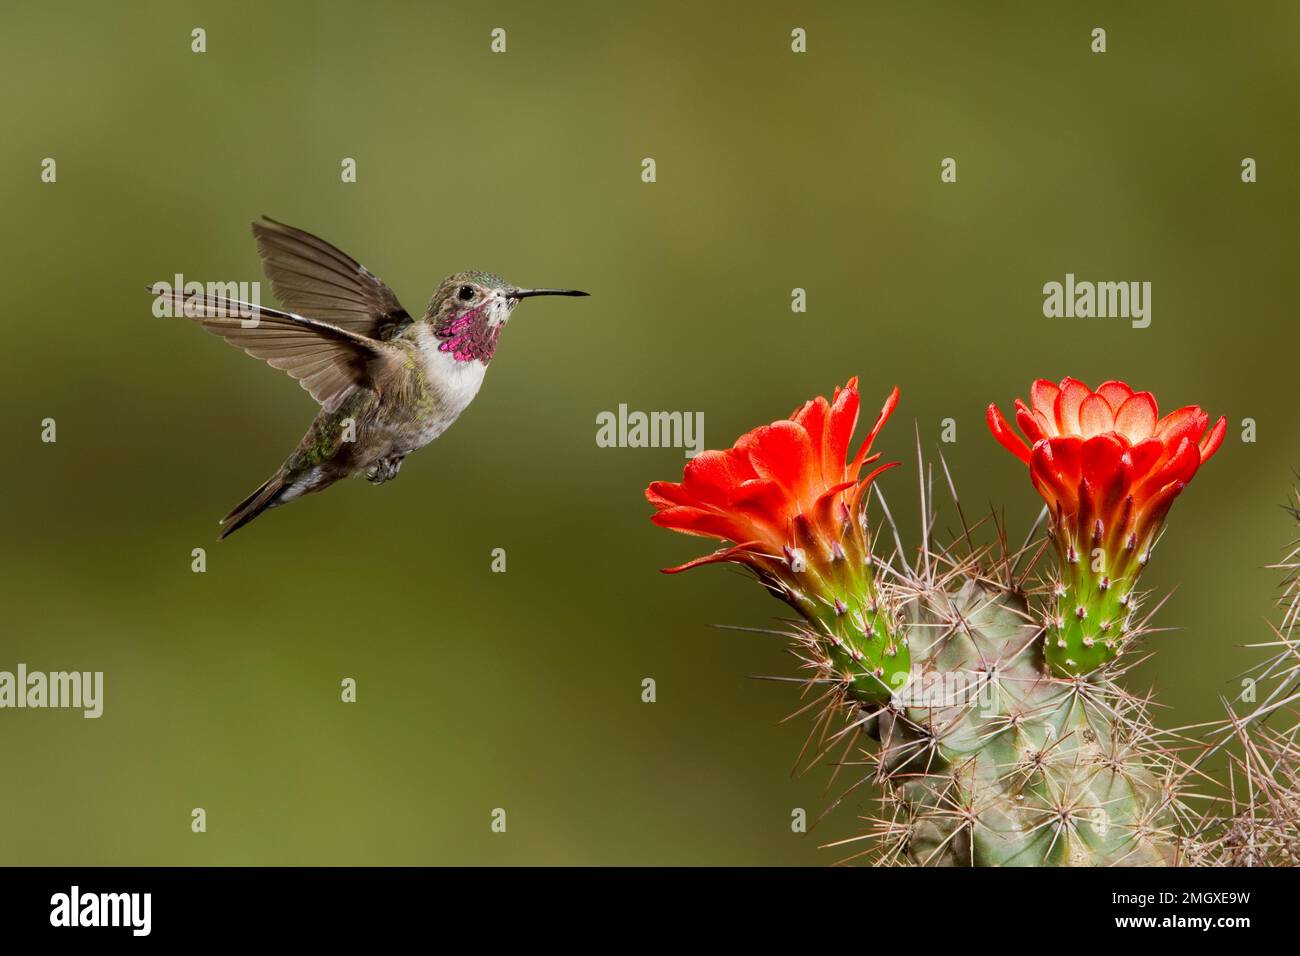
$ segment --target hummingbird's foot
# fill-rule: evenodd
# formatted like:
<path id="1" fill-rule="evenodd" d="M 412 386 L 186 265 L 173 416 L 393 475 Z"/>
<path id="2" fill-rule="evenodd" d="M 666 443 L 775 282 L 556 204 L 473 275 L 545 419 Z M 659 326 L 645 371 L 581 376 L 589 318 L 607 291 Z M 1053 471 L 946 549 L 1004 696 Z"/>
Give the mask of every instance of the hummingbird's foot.
<path id="1" fill-rule="evenodd" d="M 374 484 L 379 485 L 396 477 L 406 456 L 395 456 L 388 458 L 382 459 L 368 470 L 366 476 L 367 480 Z"/>

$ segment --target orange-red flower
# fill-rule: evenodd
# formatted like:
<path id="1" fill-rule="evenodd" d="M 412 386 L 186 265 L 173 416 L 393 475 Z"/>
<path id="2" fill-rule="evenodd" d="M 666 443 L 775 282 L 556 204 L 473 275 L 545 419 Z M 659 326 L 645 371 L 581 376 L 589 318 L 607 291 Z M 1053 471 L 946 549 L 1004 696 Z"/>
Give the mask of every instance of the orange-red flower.
<path id="1" fill-rule="evenodd" d="M 1032 482 L 1049 507 L 1066 590 L 1058 616 L 1060 634 L 1048 637 L 1049 658 L 1061 657 L 1057 670 L 1083 674 L 1115 655 L 1130 606 L 1128 595 L 1173 502 L 1200 468 L 1219 448 L 1227 428 L 1223 417 L 1208 432 L 1209 416 L 1197 406 L 1187 406 L 1160 418 L 1155 397 L 1118 381 L 1105 382 L 1094 391 L 1075 379 L 1066 378 L 1058 385 L 1041 379 L 1032 384 L 1030 405 L 1017 398 L 1015 417 L 1024 439 L 1015 434 L 995 404 L 988 406 L 988 427 L 1000 443 L 1029 466 Z"/>
<path id="2" fill-rule="evenodd" d="M 671 573 L 716 561 L 763 562 L 783 555 L 783 548 L 794 545 L 796 519 L 803 519 L 836 539 L 838 530 L 826 524 L 842 514 L 845 504 L 853 513 L 870 482 L 894 463 L 882 465 L 859 480 L 861 468 L 876 461 L 880 455 L 867 456 L 875 437 L 898 403 L 898 389 L 892 391 L 873 426 L 850 462 L 846 453 L 858 419 L 859 399 L 856 377 L 835 391 L 832 401 L 820 396 L 805 403 L 788 418 L 753 430 L 740 437 L 729 450 L 703 452 L 686 464 L 682 483 L 655 481 L 646 489 L 646 497 L 657 510 L 652 519 L 657 525 L 681 532 L 736 542 L 734 546 L 667 571 Z"/>
<path id="3" fill-rule="evenodd" d="M 666 571 L 675 572 L 715 562 L 738 562 L 751 568 L 768 588 L 796 608 L 825 635 L 848 674 L 873 676 L 874 692 L 907 668 L 906 648 L 895 641 L 890 613 L 881 606 L 874 583 L 869 543 L 862 514 L 863 496 L 876 476 L 894 464 L 881 464 L 862 477 L 861 471 L 880 457 L 869 454 L 873 441 L 896 406 L 899 390 L 893 389 L 872 428 L 850 460 L 848 452 L 860 409 L 856 377 L 828 399 L 818 396 L 784 419 L 746 433 L 728 450 L 703 452 L 687 463 L 681 483 L 658 481 L 646 488 L 646 498 L 657 509 L 651 520 L 671 530 L 733 542 L 731 546 Z"/>

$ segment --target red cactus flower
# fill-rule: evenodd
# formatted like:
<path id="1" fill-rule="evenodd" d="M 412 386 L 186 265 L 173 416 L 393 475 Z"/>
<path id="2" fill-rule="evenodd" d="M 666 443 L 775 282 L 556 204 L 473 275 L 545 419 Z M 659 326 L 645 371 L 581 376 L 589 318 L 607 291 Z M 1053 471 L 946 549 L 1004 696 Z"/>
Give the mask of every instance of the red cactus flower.
<path id="1" fill-rule="evenodd" d="M 645 491 L 654 508 L 653 523 L 679 532 L 731 541 L 733 545 L 666 571 L 670 574 L 717 561 L 748 565 L 768 588 L 797 609 L 825 635 L 850 682 L 865 678 L 864 696 L 887 697 L 887 683 L 908 670 L 906 647 L 894 642 L 892 617 L 879 599 L 874 582 L 869 542 L 862 513 L 864 495 L 874 478 L 897 463 L 883 464 L 861 477 L 861 471 L 880 457 L 869 454 L 871 445 L 898 402 L 898 389 L 892 390 L 872 428 L 851 459 L 847 455 L 860 410 L 856 377 L 828 399 L 818 396 L 784 419 L 746 433 L 728 450 L 703 452 L 687 463 L 681 483 L 655 481 Z"/>
<path id="2" fill-rule="evenodd" d="M 1113 618 L 1127 616 L 1129 592 L 1174 501 L 1199 469 L 1219 448 L 1227 429 L 1223 417 L 1207 432 L 1210 417 L 1197 406 L 1186 406 L 1160 419 L 1155 398 L 1118 381 L 1105 382 L 1095 391 L 1068 377 L 1058 385 L 1039 379 L 1031 387 L 1031 405 L 1016 399 L 1016 420 L 1027 441 L 1014 434 L 996 404 L 988 406 L 988 426 L 999 442 L 1029 466 L 1032 482 L 1050 508 L 1067 593 L 1061 600 L 1077 620 L 1094 622 L 1062 628 L 1080 633 L 1080 647 L 1070 647 L 1068 673 L 1085 673 L 1092 658 L 1110 659 L 1122 638 L 1123 623 Z M 1097 569 L 1086 582 L 1080 562 Z M 1058 639 L 1073 643 L 1067 633 Z"/>
<path id="3" fill-rule="evenodd" d="M 703 452 L 687 463 L 681 483 L 655 481 L 646 489 L 646 497 L 657 510 L 652 519 L 656 525 L 685 533 L 728 540 L 736 545 L 665 571 L 673 573 L 720 560 L 767 566 L 771 559 L 783 559 L 784 548 L 795 546 L 796 521 L 822 532 L 827 545 L 839 537 L 835 522 L 846 508 L 855 513 L 863 493 L 880 473 L 897 463 L 883 464 L 859 480 L 861 468 L 878 460 L 879 455 L 867 456 L 873 441 L 898 403 L 898 388 L 893 389 L 873 426 L 851 461 L 846 460 L 849 443 L 858 418 L 859 398 L 856 376 L 842 388 L 837 388 L 831 401 L 819 395 L 795 411 L 790 417 L 753 430 L 740 437 L 729 450 Z"/>
<path id="4" fill-rule="evenodd" d="M 1149 392 L 1134 392 L 1125 382 L 1105 382 L 1095 392 L 1077 380 L 1066 378 L 1058 386 L 1040 378 L 1031 388 L 1032 407 L 1016 399 L 1016 420 L 1028 443 L 1013 433 L 995 403 L 988 408 L 988 425 L 1001 444 L 1030 466 L 1031 478 L 1056 517 L 1079 516 L 1078 525 L 1091 536 L 1103 536 L 1103 541 L 1146 549 L 1174 499 L 1221 444 L 1227 425 L 1222 417 L 1206 435 L 1209 416 L 1197 406 L 1187 406 L 1159 419 L 1157 402 Z"/>

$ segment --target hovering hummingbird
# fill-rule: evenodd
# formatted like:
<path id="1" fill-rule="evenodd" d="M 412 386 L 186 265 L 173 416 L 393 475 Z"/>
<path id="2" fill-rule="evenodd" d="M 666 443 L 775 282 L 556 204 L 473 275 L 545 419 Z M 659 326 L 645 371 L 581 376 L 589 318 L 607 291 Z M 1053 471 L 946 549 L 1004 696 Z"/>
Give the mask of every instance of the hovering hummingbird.
<path id="1" fill-rule="evenodd" d="M 363 474 L 378 485 L 395 477 L 407 455 L 436 439 L 458 418 L 477 394 L 511 313 L 524 298 L 546 295 L 585 296 L 586 292 L 567 289 L 522 289 L 492 274 L 474 271 L 454 273 L 441 281 L 420 321 L 413 320 L 388 285 L 333 245 L 304 231 L 266 218 L 251 224 L 265 272 L 285 311 L 157 285 L 148 291 L 171 300 L 172 312 L 190 318 L 231 344 L 291 375 L 322 407 L 301 441 L 277 471 L 221 520 L 223 539 L 267 510 L 329 486 L 342 478 Z"/>

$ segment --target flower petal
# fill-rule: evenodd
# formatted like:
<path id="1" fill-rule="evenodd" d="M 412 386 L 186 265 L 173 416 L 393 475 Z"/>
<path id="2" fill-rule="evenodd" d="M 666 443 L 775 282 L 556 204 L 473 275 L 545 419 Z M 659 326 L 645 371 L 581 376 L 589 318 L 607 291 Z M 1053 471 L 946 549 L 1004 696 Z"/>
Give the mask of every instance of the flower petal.
<path id="1" fill-rule="evenodd" d="M 762 542 L 746 542 L 731 546 L 671 568 L 661 569 L 662 573 L 669 574 L 674 574 L 709 564 L 732 561 L 750 564 L 756 563 L 744 559 L 762 547 Z"/>
<path id="2" fill-rule="evenodd" d="M 1134 394 L 1132 388 L 1122 381 L 1113 380 L 1102 383 L 1095 392 L 1105 398 L 1110 405 L 1113 412 L 1117 413 L 1126 400 Z"/>
<path id="3" fill-rule="evenodd" d="M 682 484 L 660 481 L 654 481 L 645 489 L 645 494 L 648 501 L 660 509 L 677 505 L 685 505 L 696 506 L 700 503 L 687 491 Z"/>
<path id="4" fill-rule="evenodd" d="M 1082 473 L 1081 486 L 1086 486 L 1090 503 L 1090 519 L 1101 519 L 1105 530 L 1110 531 L 1116 519 L 1113 512 L 1130 490 L 1131 474 L 1131 460 L 1127 454 L 1128 448 L 1124 441 L 1112 433 L 1095 436 L 1084 441 L 1082 451 Z"/>
<path id="5" fill-rule="evenodd" d="M 1133 472 L 1136 477 L 1141 478 L 1147 475 L 1165 456 L 1166 452 L 1164 444 L 1157 439 L 1152 438 L 1137 443 L 1130 447 L 1129 451 Z"/>
<path id="6" fill-rule="evenodd" d="M 1081 452 L 1081 475 L 1097 488 L 1108 487 L 1120 471 L 1121 459 L 1127 449 L 1123 443 L 1112 434 L 1101 434 L 1089 438 L 1083 442 Z"/>
<path id="7" fill-rule="evenodd" d="M 1080 435 L 1079 412 L 1084 401 L 1091 393 L 1087 386 L 1077 380 L 1067 377 L 1060 383 L 1060 393 L 1056 399 L 1055 416 L 1059 431 L 1063 435 Z"/>
<path id="8" fill-rule="evenodd" d="M 752 431 L 744 448 L 757 476 L 777 482 L 795 502 L 812 501 L 808 491 L 811 484 L 809 470 L 812 460 L 812 444 L 808 434 L 802 426 L 792 421 L 784 420 Z"/>
<path id="9" fill-rule="evenodd" d="M 692 535 L 711 537 L 735 541 L 747 537 L 747 522 L 739 521 L 729 515 L 683 506 L 675 506 L 660 511 L 651 516 L 651 521 L 656 525 Z"/>
<path id="10" fill-rule="evenodd" d="M 1215 453 L 1222 443 L 1226 430 L 1226 417 L 1221 417 L 1216 423 L 1200 445 L 1200 456 L 1202 464 L 1209 460 Z"/>
<path id="11" fill-rule="evenodd" d="M 1108 401 L 1103 397 L 1097 394 L 1090 394 L 1084 399 L 1079 412 L 1081 434 L 1086 438 L 1113 431 L 1115 426 L 1114 414 Z"/>
<path id="12" fill-rule="evenodd" d="M 1148 545 L 1151 538 L 1163 522 L 1174 500 L 1186 487 L 1186 481 L 1173 481 L 1149 494 L 1143 500 L 1134 518 L 1135 531 L 1140 543 Z"/>
<path id="13" fill-rule="evenodd" d="M 1115 417 L 1115 430 L 1126 437 L 1129 441 L 1135 444 L 1151 437 L 1157 421 L 1157 404 L 1150 392 L 1141 392 L 1132 395 L 1118 410 Z"/>
<path id="14" fill-rule="evenodd" d="M 832 476 L 826 473 L 824 449 L 830 409 L 830 405 L 824 397 L 818 396 L 805 404 L 792 415 L 792 420 L 801 425 L 808 435 L 811 445 L 811 458 L 809 466 L 812 470 L 811 478 L 816 482 L 825 483 L 832 480 Z"/>
<path id="15" fill-rule="evenodd" d="M 1190 481 L 1198 469 L 1201 461 L 1199 448 L 1189 437 L 1184 436 L 1175 449 L 1147 478 L 1140 483 L 1135 491 L 1135 498 L 1141 506 L 1145 499 L 1171 483 L 1178 482 L 1185 484 Z"/>
<path id="16" fill-rule="evenodd" d="M 825 440 L 823 446 L 823 470 L 827 484 L 837 483 L 844 475 L 849 444 L 859 416 L 859 393 L 852 383 L 838 391 L 832 404 L 826 424 Z"/>
<path id="17" fill-rule="evenodd" d="M 1016 410 L 1015 414 L 1016 422 L 1031 447 L 1038 440 L 1055 435 L 1054 430 L 1050 431 L 1045 428 L 1046 420 L 1039 414 L 1030 410 L 1021 399 L 1016 399 L 1015 406 Z"/>
<path id="18" fill-rule="evenodd" d="M 1161 438 L 1169 448 L 1176 448 L 1183 436 L 1198 442 L 1207 427 L 1209 419 L 1207 414 L 1197 406 L 1186 406 L 1169 414 L 1159 421 L 1155 428 L 1155 436 Z"/>
<path id="19" fill-rule="evenodd" d="M 899 403 L 900 391 L 896 385 L 887 397 L 871 429 L 854 457 L 853 463 L 850 467 L 852 475 L 855 476 L 878 434 Z"/>
<path id="20" fill-rule="evenodd" d="M 791 420 L 803 426 L 816 441 L 820 440 L 826 417 L 830 407 L 825 397 L 818 396 L 805 403 L 790 416 Z"/>
<path id="21" fill-rule="evenodd" d="M 1022 438 L 1013 432 L 996 404 L 990 404 L 987 409 L 986 418 L 989 429 L 1000 444 L 1023 462 L 1030 463 L 1031 450 Z"/>
<path id="22" fill-rule="evenodd" d="M 1056 419 L 1056 402 L 1060 392 L 1059 386 L 1053 382 L 1045 379 L 1038 379 L 1033 382 L 1030 389 L 1031 404 L 1034 411 L 1042 414 L 1055 425 Z"/>
<path id="23" fill-rule="evenodd" d="M 1049 505 L 1054 503 L 1066 513 L 1072 514 L 1078 508 L 1078 488 L 1081 477 L 1082 441 L 1078 436 L 1066 436 L 1038 442 L 1031 451 L 1030 469 L 1041 491 L 1045 488 L 1051 496 L 1048 500 Z"/>
<path id="24" fill-rule="evenodd" d="M 724 506 L 730 501 L 733 489 L 742 482 L 756 475 L 746 456 L 732 449 L 724 451 L 707 450 L 691 459 L 685 467 L 682 483 L 686 491 L 700 501 L 711 505 Z"/>
<path id="25" fill-rule="evenodd" d="M 797 511 L 797 506 L 777 482 L 766 479 L 751 479 L 737 488 L 730 509 L 739 519 L 748 521 L 752 531 L 744 536 L 755 537 L 766 535 L 777 541 L 783 537 L 790 519 Z"/>

